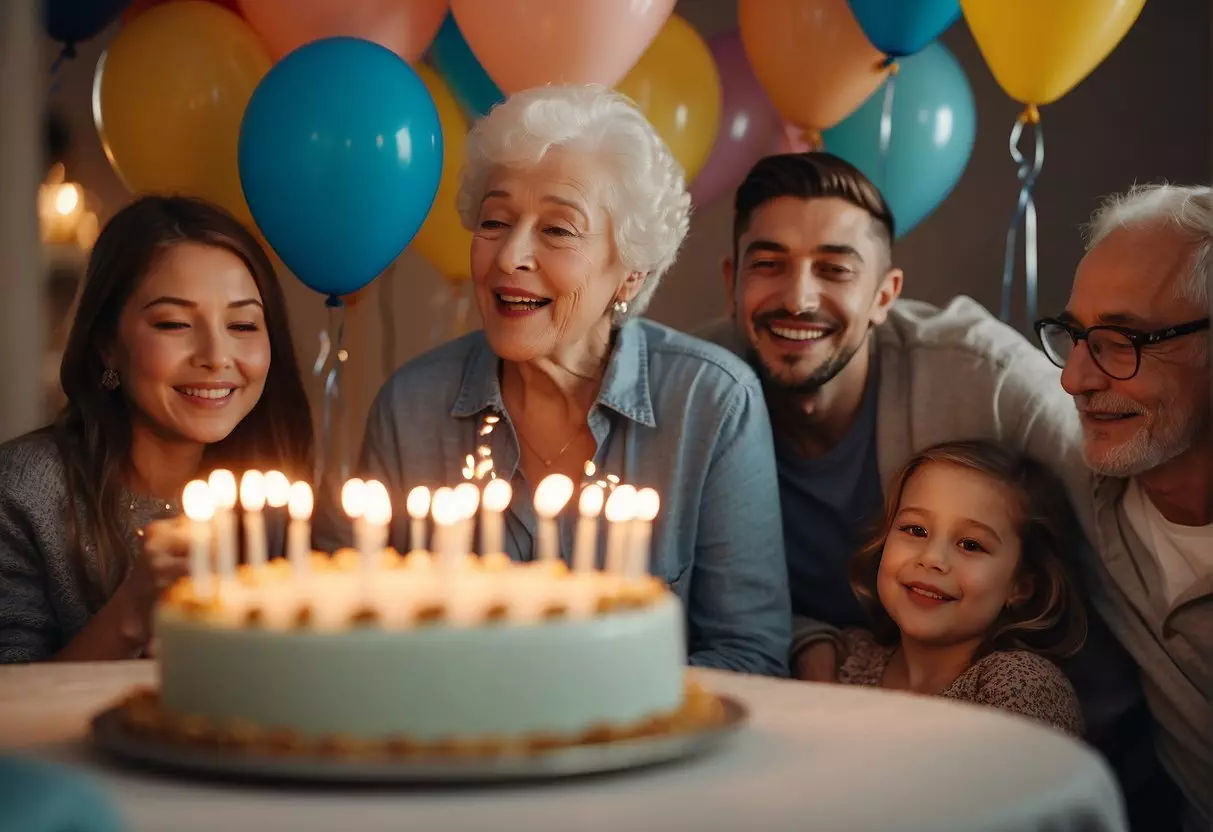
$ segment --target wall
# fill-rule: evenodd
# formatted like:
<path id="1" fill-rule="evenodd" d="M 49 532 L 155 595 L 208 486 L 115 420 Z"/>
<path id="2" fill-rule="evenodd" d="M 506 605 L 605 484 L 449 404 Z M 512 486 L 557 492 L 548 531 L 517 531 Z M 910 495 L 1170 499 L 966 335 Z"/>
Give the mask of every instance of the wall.
<path id="1" fill-rule="evenodd" d="M 1043 112 L 1047 157 L 1037 191 L 1042 314 L 1062 308 L 1082 249 L 1078 231 L 1101 195 L 1123 190 L 1137 181 L 1202 182 L 1210 179 L 1210 46 L 1211 18 L 1208 0 L 1151 0 L 1124 41 L 1088 80 Z M 974 90 L 978 114 L 978 137 L 970 164 L 950 199 L 897 246 L 896 259 L 907 272 L 906 295 L 940 303 L 961 292 L 997 309 L 1006 228 L 1019 190 L 1006 139 L 1020 108 L 999 90 L 962 21 L 943 37 L 964 67 Z M 421 259 L 407 253 L 398 262 L 394 278 L 374 288 L 365 301 L 349 312 L 350 352 L 346 390 L 346 435 L 356 445 L 366 409 L 386 369 L 418 353 L 441 337 L 434 327 L 451 295 L 440 279 Z M 698 211 L 684 253 L 653 302 L 649 316 L 678 327 L 693 327 L 720 314 L 724 304 L 718 268 L 730 235 L 730 206 L 725 198 Z M 110 214 L 128 197 L 108 166 L 93 128 L 90 104 L 93 67 L 103 45 L 103 38 L 88 47 L 64 72 L 51 103 L 69 118 L 75 141 L 68 163 L 69 174 L 97 194 Z M 305 367 L 314 360 L 326 314 L 319 297 L 286 278 L 297 350 Z M 680 0 L 678 10 L 707 37 L 737 24 L 734 0 Z M 394 321 L 394 347 L 385 361 L 380 318 L 388 312 Z M 314 401 L 321 387 L 316 379 L 308 379 Z"/>

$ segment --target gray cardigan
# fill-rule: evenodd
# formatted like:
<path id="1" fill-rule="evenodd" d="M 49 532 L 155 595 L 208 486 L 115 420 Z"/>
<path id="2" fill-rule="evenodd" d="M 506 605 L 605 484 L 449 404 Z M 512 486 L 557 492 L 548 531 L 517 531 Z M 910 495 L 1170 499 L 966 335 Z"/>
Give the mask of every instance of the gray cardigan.
<path id="1" fill-rule="evenodd" d="M 0 445 L 0 664 L 47 660 L 64 647 L 84 626 L 101 605 L 90 600 L 88 577 L 98 570 L 96 542 L 86 538 L 78 548 L 69 541 L 69 512 L 64 467 L 52 437 L 46 432 L 34 432 Z M 126 524 L 127 564 L 137 551 L 139 531 L 154 518 L 174 514 L 177 507 L 129 495 L 121 501 L 129 513 Z M 77 499 L 77 512 L 83 517 L 84 505 Z"/>

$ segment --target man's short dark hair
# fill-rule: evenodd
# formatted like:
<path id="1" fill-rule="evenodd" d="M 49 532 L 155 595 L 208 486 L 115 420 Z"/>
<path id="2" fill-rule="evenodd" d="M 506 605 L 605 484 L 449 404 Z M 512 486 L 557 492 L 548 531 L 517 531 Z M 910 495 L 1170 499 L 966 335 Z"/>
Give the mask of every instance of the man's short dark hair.
<path id="1" fill-rule="evenodd" d="M 894 219 L 887 203 L 878 188 L 857 168 L 844 160 L 828 152 L 814 151 L 766 156 L 753 166 L 737 190 L 734 205 L 733 247 L 736 260 L 740 238 L 748 229 L 753 213 L 764 204 L 781 197 L 790 197 L 802 199 L 839 198 L 865 210 L 872 218 L 887 244 L 891 245 L 895 235 Z"/>

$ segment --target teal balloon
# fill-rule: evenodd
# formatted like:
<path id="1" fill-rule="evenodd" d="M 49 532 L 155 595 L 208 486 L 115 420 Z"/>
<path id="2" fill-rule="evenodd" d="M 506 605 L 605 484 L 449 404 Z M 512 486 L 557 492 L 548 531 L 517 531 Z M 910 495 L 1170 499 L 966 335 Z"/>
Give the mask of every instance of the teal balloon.
<path id="1" fill-rule="evenodd" d="M 428 61 L 439 75 L 445 80 L 454 97 L 469 118 L 474 120 L 487 114 L 492 107 L 504 100 L 503 93 L 480 64 L 459 29 L 453 15 L 448 14 L 429 50 Z"/>
<path id="2" fill-rule="evenodd" d="M 892 128 L 887 158 L 881 159 L 881 122 L 886 92 L 882 86 L 851 116 L 823 134 L 825 149 L 854 164 L 882 191 L 893 213 L 898 238 L 912 230 L 948 196 L 958 182 L 970 158 L 976 135 L 976 114 L 973 94 L 963 69 L 947 48 L 934 42 L 918 53 L 899 62 L 900 70 L 895 77 L 891 124 Z"/>
<path id="3" fill-rule="evenodd" d="M 273 66 L 255 89 L 242 119 L 238 151 L 238 165 L 244 194 L 256 224 L 286 265 L 305 285 L 333 299 L 353 292 L 370 283 L 398 257 L 425 221 L 436 194 L 442 171 L 443 141 L 438 113 L 427 88 L 417 72 L 390 50 L 365 40 L 343 37 L 314 41 L 293 51 Z"/>

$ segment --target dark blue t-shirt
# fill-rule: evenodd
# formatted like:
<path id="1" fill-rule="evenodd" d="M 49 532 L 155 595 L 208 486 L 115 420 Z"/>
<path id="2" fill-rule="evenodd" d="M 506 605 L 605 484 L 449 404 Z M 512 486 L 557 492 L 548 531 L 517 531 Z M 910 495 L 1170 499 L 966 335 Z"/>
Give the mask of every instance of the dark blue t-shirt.
<path id="1" fill-rule="evenodd" d="M 839 626 L 864 626 L 867 620 L 851 588 L 849 574 L 851 559 L 881 517 L 883 499 L 876 444 L 878 372 L 873 366 L 856 419 L 840 442 L 822 457 L 803 458 L 777 436 L 775 442 L 784 533 L 793 612 Z"/>

